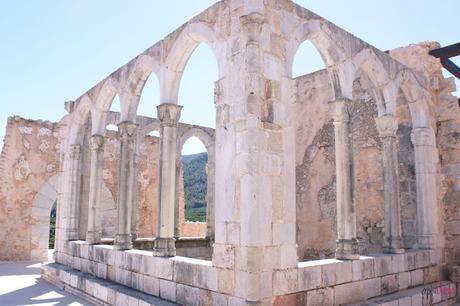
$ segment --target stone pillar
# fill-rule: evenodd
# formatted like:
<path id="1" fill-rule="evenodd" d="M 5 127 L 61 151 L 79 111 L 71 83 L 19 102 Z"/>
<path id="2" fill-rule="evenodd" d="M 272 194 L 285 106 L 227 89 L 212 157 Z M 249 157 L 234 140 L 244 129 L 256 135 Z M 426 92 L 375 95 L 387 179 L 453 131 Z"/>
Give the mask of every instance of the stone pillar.
<path id="1" fill-rule="evenodd" d="M 400 205 L 399 176 L 396 140 L 396 134 L 398 127 L 398 121 L 393 115 L 386 115 L 376 119 L 376 124 L 382 144 L 382 161 L 384 184 L 384 209 L 385 213 L 384 220 L 384 251 L 391 253 L 404 253 L 401 228 Z"/>
<path id="2" fill-rule="evenodd" d="M 181 230 L 181 226 L 180 205 L 181 205 L 179 195 L 181 182 L 183 186 L 183 182 L 180 181 L 183 176 L 183 166 L 181 156 L 179 156 L 176 160 L 176 194 L 175 198 L 174 219 L 174 237 L 176 240 L 180 238 Z M 184 190 L 184 215 L 185 213 L 185 188 Z M 178 149 L 177 153 L 178 151 L 179 153 L 179 147 Z M 185 220 L 185 215 L 184 217 L 184 222 Z"/>
<path id="3" fill-rule="evenodd" d="M 206 225 L 206 237 L 212 241 L 214 241 L 215 224 L 214 209 L 214 194 L 215 190 L 214 186 L 215 178 L 215 167 L 214 160 L 208 159 L 208 162 L 206 166 L 207 180 L 207 193 L 206 202 L 207 206 Z M 212 157 L 208 154 L 208 158 Z"/>
<path id="4" fill-rule="evenodd" d="M 350 101 L 346 99 L 339 99 L 332 102 L 333 106 L 333 113 L 335 133 L 336 179 L 337 215 L 337 240 L 336 259 L 359 259 L 359 251 L 356 233 L 356 211 L 353 196 L 352 157 L 351 152 L 349 120 L 348 105 Z"/>
<path id="5" fill-rule="evenodd" d="M 70 145 L 68 176 L 68 187 L 69 193 L 68 197 L 69 201 L 68 215 L 67 218 L 68 222 L 67 233 L 67 238 L 70 240 L 78 240 L 79 232 L 79 210 L 81 182 L 81 146 L 77 144 Z"/>
<path id="6" fill-rule="evenodd" d="M 118 187 L 118 201 L 117 205 L 118 213 L 117 232 L 114 244 L 114 249 L 123 250 L 132 248 L 132 231 L 131 227 L 133 207 L 134 205 L 133 201 L 135 174 L 134 163 L 135 145 L 137 125 L 134 122 L 126 121 L 118 124 L 118 129 L 120 144 L 119 178 Z"/>
<path id="7" fill-rule="evenodd" d="M 176 167 L 177 151 L 177 137 L 178 123 L 182 107 L 176 104 L 168 103 L 163 103 L 157 107 L 158 115 L 160 122 L 160 155 L 159 178 L 159 202 L 157 220 L 158 225 L 157 234 L 154 244 L 154 254 L 157 256 L 175 256 L 176 252 L 174 235 L 175 229 L 175 210 L 177 193 L 176 190 L 177 171 Z"/>
<path id="8" fill-rule="evenodd" d="M 136 151 L 134 154 L 134 161 L 133 182 L 133 194 L 133 198 L 132 202 L 133 204 L 132 208 L 131 229 L 131 233 L 132 241 L 135 241 L 137 238 L 137 231 L 138 209 L 138 176 L 138 157 L 137 148 Z M 137 143 L 139 143 L 139 139 L 140 138 L 136 137 L 136 147 L 137 147 Z"/>
<path id="9" fill-rule="evenodd" d="M 433 249 L 442 247 L 443 243 L 442 236 L 440 235 L 438 215 L 437 195 L 436 190 L 437 186 L 436 177 L 436 171 L 438 159 L 438 152 L 436 148 L 436 143 L 434 131 L 429 127 L 417 127 L 412 130 L 411 139 L 414 146 L 417 196 L 417 247 L 423 249 Z"/>
<path id="10" fill-rule="evenodd" d="M 103 169 L 104 138 L 102 135 L 93 135 L 90 139 L 91 158 L 90 175 L 89 200 L 88 209 L 88 222 L 86 238 L 86 242 L 93 244 L 99 243 L 101 238 L 101 230 L 100 209 L 102 185 L 103 181 L 102 175 Z"/>

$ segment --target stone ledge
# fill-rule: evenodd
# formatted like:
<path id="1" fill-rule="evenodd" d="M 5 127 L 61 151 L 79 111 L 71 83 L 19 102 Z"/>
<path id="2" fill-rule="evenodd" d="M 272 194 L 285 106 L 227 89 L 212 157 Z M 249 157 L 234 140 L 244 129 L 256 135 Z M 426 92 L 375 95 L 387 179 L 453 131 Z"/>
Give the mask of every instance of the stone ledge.
<path id="1" fill-rule="evenodd" d="M 54 263 L 49 263 L 42 267 L 43 278 L 47 281 L 73 294 L 83 298 L 96 305 L 122 305 L 157 306 L 171 306 L 176 304 L 145 294 L 131 288 L 100 279 L 88 274 L 80 272 L 62 265 Z"/>

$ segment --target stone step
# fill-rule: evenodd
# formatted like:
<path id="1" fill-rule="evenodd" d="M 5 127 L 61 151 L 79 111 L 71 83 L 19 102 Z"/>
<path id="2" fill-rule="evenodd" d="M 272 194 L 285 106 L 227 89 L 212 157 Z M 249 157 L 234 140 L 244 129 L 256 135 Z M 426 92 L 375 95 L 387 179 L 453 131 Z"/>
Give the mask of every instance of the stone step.
<path id="1" fill-rule="evenodd" d="M 42 266 L 42 278 L 64 290 L 69 292 L 90 302 L 95 305 L 107 306 L 112 305 L 166 306 L 173 306 L 178 304 L 172 303 L 119 284 L 101 279 L 57 263 L 49 263 Z"/>
<path id="2" fill-rule="evenodd" d="M 375 298 L 363 302 L 346 305 L 350 306 L 416 306 L 435 305 L 439 306 L 458 305 L 457 294 L 457 288 L 456 283 L 445 281 L 437 282 L 427 285 L 420 286 Z"/>

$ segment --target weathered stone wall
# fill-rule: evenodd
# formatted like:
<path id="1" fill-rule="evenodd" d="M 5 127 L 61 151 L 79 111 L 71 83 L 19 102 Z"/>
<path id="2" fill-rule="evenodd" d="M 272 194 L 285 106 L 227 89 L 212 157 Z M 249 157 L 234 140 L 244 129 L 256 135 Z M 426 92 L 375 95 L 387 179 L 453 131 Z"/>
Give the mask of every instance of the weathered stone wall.
<path id="1" fill-rule="evenodd" d="M 32 225 L 41 223 L 42 219 L 46 217 L 40 208 L 32 208 L 34 198 L 51 177 L 57 174 L 59 169 L 59 161 L 58 124 L 45 121 L 38 121 L 26 120 L 19 117 L 10 117 L 7 124 L 3 150 L 0 159 L 0 239 L 2 243 L 0 249 L 0 260 L 26 260 L 31 258 L 31 250 L 35 248 L 38 241 L 32 239 L 32 235 L 47 234 L 49 223 L 49 217 L 51 206 L 47 212 L 48 223 L 37 232 L 32 234 Z M 49 199 L 53 202 L 57 199 Z"/>
<path id="2" fill-rule="evenodd" d="M 425 42 L 389 51 L 391 56 L 411 68 L 423 74 L 430 80 L 430 92 L 433 97 L 429 106 L 433 120 L 432 124 L 436 134 L 437 146 L 439 151 L 440 165 L 438 169 L 438 205 L 440 213 L 441 233 L 445 234 L 445 257 L 447 262 L 460 262 L 460 256 L 460 111 L 458 98 L 452 94 L 456 89 L 454 78 L 445 78 L 442 73 L 440 60 L 428 55 L 429 50 L 440 47 L 437 42 Z M 415 189 L 410 191 L 415 198 Z M 408 114 L 408 110 L 404 109 L 404 113 Z"/>
<path id="3" fill-rule="evenodd" d="M 327 72 L 325 70 L 298 78 L 298 91 L 296 128 L 297 176 L 297 228 L 298 254 L 300 259 L 313 259 L 333 257 L 335 249 L 336 227 L 336 203 L 334 129 L 329 111 L 328 101 L 332 101 L 332 93 Z M 357 209 L 357 231 L 363 253 L 380 252 L 383 241 L 383 184 L 380 149 L 380 143 L 374 120 L 377 116 L 377 108 L 373 96 L 369 93 L 372 83 L 363 75 L 359 75 L 355 81 L 353 91 L 354 101 L 349 107 L 353 158 L 354 196 Z"/>
<path id="4" fill-rule="evenodd" d="M 19 117 L 13 117 L 8 120 L 3 150 L 0 159 L 0 238 L 2 242 L 0 249 L 0 260 L 27 260 L 33 258 L 39 259 L 46 258 L 51 207 L 57 198 L 60 150 L 59 152 L 59 124 L 46 121 L 27 120 Z M 145 136 L 139 146 L 138 177 L 137 237 L 156 237 L 157 201 L 159 149 L 159 141 L 157 137 Z M 107 238 L 115 237 L 117 223 L 118 167 L 120 144 L 115 131 L 107 131 L 104 149 L 103 177 L 104 181 L 101 200 L 101 209 L 102 237 Z M 82 190 L 80 202 L 80 238 L 85 239 L 87 222 L 89 182 L 89 165 L 90 161 L 89 138 L 85 137 L 82 149 Z M 204 237 L 206 229 L 206 223 L 185 222 L 184 211 L 183 181 L 180 180 L 179 198 L 180 212 L 180 236 L 185 237 Z M 89 125 L 86 134 L 90 133 Z"/>

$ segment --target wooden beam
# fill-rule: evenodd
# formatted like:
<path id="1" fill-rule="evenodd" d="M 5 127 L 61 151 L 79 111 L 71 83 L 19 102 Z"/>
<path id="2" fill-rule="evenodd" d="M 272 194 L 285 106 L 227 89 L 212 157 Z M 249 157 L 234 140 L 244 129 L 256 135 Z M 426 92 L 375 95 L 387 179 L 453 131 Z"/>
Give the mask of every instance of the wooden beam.
<path id="1" fill-rule="evenodd" d="M 460 43 L 455 44 L 440 48 L 429 51 L 429 54 L 435 57 L 440 58 L 449 58 L 453 57 L 458 56 L 460 55 Z"/>

